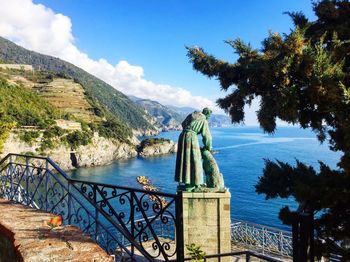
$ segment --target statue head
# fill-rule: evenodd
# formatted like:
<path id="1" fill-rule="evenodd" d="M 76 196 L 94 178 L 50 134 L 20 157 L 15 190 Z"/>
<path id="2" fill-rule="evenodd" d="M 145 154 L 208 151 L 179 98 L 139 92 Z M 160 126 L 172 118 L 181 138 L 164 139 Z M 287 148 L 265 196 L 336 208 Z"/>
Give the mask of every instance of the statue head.
<path id="1" fill-rule="evenodd" d="M 211 116 L 212 112 L 212 110 L 206 107 L 206 108 L 203 109 L 202 112 L 206 117 L 207 119 Z"/>

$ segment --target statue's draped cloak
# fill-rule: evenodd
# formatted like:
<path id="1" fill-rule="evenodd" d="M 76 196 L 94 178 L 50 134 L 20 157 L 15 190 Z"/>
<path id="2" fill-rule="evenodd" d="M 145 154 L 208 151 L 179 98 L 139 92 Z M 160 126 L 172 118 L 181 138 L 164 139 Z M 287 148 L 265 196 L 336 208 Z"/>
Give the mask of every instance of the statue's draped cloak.
<path id="1" fill-rule="evenodd" d="M 194 112 L 185 119 L 182 124 L 183 130 L 179 137 L 178 144 L 178 148 L 176 162 L 175 181 L 182 183 L 189 184 L 193 186 L 203 184 L 203 177 L 202 160 L 200 148 L 197 135 L 201 133 L 204 147 L 209 150 L 213 149 L 212 148 L 212 138 L 210 133 L 209 128 L 208 122 L 204 114 L 200 112 Z"/>

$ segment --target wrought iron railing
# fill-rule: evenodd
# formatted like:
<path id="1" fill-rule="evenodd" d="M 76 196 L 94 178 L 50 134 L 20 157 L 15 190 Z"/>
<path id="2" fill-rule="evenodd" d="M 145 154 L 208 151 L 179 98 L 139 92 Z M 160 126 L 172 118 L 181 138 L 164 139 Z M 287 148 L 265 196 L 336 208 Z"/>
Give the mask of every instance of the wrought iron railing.
<path id="1" fill-rule="evenodd" d="M 243 245 L 250 249 L 255 250 L 264 254 L 274 254 L 288 257 L 292 257 L 293 253 L 292 234 L 291 232 L 285 231 L 278 229 L 248 222 L 244 221 L 237 220 L 233 220 L 231 226 L 231 238 L 233 242 L 238 244 Z"/>
<path id="2" fill-rule="evenodd" d="M 247 262 L 253 261 L 257 261 L 256 258 L 260 261 L 273 262 L 282 262 L 281 260 L 274 258 L 261 254 L 252 251 L 246 250 L 248 251 L 242 251 L 226 253 L 210 255 L 205 255 L 202 261 L 205 262 L 214 261 L 218 261 L 218 259 L 222 259 L 227 258 L 231 261 L 241 261 L 240 258 L 242 258 Z M 190 258 L 186 258 L 183 260 L 188 261 L 192 261 L 194 260 Z M 223 260 L 226 261 L 228 260 Z"/>
<path id="3" fill-rule="evenodd" d="M 181 241 L 182 227 L 181 220 L 176 218 L 181 216 L 181 196 L 112 185 L 70 179 L 50 158 L 29 156 L 14 154 L 8 154 L 0 163 L 0 197 L 15 201 L 25 205 L 62 216 L 64 223 L 78 226 L 83 232 L 88 234 L 103 248 L 110 254 L 119 257 L 127 257 L 132 259 L 139 255 L 151 261 L 155 259 L 167 260 L 183 257 L 183 245 L 176 245 L 176 241 Z"/>

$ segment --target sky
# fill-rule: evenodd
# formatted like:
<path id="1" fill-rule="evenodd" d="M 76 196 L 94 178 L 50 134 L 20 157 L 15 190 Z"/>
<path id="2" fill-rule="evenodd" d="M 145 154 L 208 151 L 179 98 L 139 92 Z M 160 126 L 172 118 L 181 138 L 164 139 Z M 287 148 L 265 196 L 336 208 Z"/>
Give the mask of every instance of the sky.
<path id="1" fill-rule="evenodd" d="M 261 46 L 261 41 L 271 32 L 288 33 L 293 26 L 290 18 L 282 12 L 289 11 L 303 11 L 307 17 L 314 19 L 311 0 L 200 0 L 54 0 L 0 0 L 0 35 L 26 48 L 45 54 L 54 56 L 73 63 L 110 84 L 115 88 L 126 94 L 154 100 L 166 105 L 187 106 L 198 108 L 209 106 L 217 113 L 223 113 L 217 108 L 215 100 L 226 95 L 220 88 L 218 81 L 207 77 L 193 70 L 186 54 L 186 46 L 198 46 L 221 59 L 234 62 L 236 58 L 231 47 L 225 44 L 224 40 L 240 38 L 257 48 Z M 257 125 L 255 112 L 258 107 L 258 100 L 250 108 L 246 108 L 245 125 Z"/>

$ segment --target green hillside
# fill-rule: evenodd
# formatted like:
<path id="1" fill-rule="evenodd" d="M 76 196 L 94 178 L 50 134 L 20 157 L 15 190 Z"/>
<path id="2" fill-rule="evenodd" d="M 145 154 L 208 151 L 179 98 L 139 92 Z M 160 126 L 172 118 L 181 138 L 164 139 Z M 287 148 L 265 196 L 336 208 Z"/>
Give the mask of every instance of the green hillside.
<path id="1" fill-rule="evenodd" d="M 81 145 L 86 145 L 91 143 L 94 132 L 98 132 L 100 136 L 113 139 L 124 142 L 130 143 L 129 139 L 132 135 L 130 129 L 113 118 L 108 117 L 103 120 L 89 110 L 91 106 L 84 98 L 83 94 L 77 95 L 73 99 L 69 99 L 69 88 L 77 89 L 76 95 L 80 93 L 77 84 L 71 84 L 71 80 L 64 78 L 53 78 L 45 83 L 41 77 L 39 83 L 33 80 L 38 78 L 37 73 L 30 73 L 32 79 L 23 78 L 20 70 L 6 70 L 0 69 L 0 153 L 2 153 L 3 146 L 11 131 L 17 134 L 19 139 L 29 144 L 40 141 L 40 147 L 37 152 L 42 153 L 59 145 L 64 144 L 74 149 Z M 54 86 L 54 82 L 60 84 L 64 83 L 72 86 L 64 86 L 68 92 L 62 92 L 60 97 L 56 92 L 54 97 L 50 97 L 50 92 L 39 92 L 36 85 L 40 84 L 41 89 Z M 55 120 L 64 121 L 70 120 L 70 123 L 77 123 L 79 128 L 68 130 L 62 129 Z M 78 113 L 70 112 L 75 106 L 86 106 L 85 113 L 83 107 Z M 61 103 L 66 100 L 62 107 L 57 106 L 52 102 L 52 98 Z M 85 119 L 80 118 L 80 116 L 85 116 L 90 117 Z M 43 71 L 39 74 L 43 77 Z"/>
<path id="2" fill-rule="evenodd" d="M 4 78 L 0 78 L 0 123 L 14 123 L 18 126 L 35 126 L 39 128 L 46 128 L 54 123 L 53 119 L 57 119 L 59 114 L 57 110 L 42 98 L 36 94 L 28 90 L 23 87 L 16 85 L 12 85 L 8 83 Z"/>
<path id="3" fill-rule="evenodd" d="M 67 77 L 70 77 L 83 86 L 89 99 L 103 112 L 109 117 L 115 118 L 117 122 L 128 126 L 133 129 L 139 129 L 144 130 L 153 128 L 145 118 L 145 114 L 141 108 L 132 102 L 129 98 L 106 83 L 83 70 L 71 64 L 60 59 L 30 51 L 19 46 L 4 38 L 0 37 L 0 60 L 12 63 L 27 64 L 31 64 L 37 70 L 44 70 L 61 74 Z"/>
<path id="4" fill-rule="evenodd" d="M 46 129 L 55 124 L 54 119 L 58 118 L 59 112 L 41 97 L 22 86 L 10 84 L 4 78 L 0 78 L 0 154 L 2 151 L 3 145 L 13 127 L 32 126 L 41 129 Z M 31 136 L 38 136 L 32 130 Z M 28 136 L 29 133 L 25 134 Z"/>
<path id="5" fill-rule="evenodd" d="M 52 129 L 57 123 L 54 121 L 60 119 L 71 120 L 82 127 L 84 132 L 91 137 L 94 132 L 98 132 L 101 137 L 110 138 L 129 143 L 132 136 L 131 128 L 103 107 L 96 103 L 96 101 L 88 98 L 83 87 L 68 77 L 64 77 L 60 74 L 52 73 L 44 71 L 29 71 L 14 69 L 4 69 L 0 68 L 0 79 L 2 79 L 1 94 L 1 110 L 0 121 L 7 124 L 11 123 L 15 123 L 17 127 L 30 126 L 37 129 Z M 46 112 L 48 107 L 53 112 L 49 116 Z M 18 64 L 13 65 L 18 67 Z"/>

